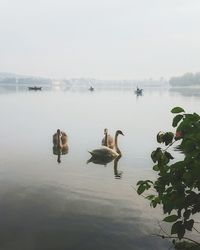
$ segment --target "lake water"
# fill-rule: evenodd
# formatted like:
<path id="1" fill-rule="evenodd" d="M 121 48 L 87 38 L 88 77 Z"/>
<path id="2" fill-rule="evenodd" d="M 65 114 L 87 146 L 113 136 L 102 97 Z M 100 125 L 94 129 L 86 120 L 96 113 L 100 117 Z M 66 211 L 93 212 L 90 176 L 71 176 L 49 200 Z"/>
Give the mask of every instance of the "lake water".
<path id="1" fill-rule="evenodd" d="M 158 221 L 162 216 L 162 211 L 158 209 L 152 209 L 144 198 L 137 195 L 135 189 L 137 180 L 155 178 L 155 174 L 152 170 L 151 152 L 157 147 L 155 136 L 161 130 L 171 130 L 171 120 L 173 116 L 169 111 L 175 106 L 180 106 L 189 112 L 200 112 L 200 98 L 197 94 L 199 90 L 179 92 L 158 88 L 144 89 L 143 96 L 136 96 L 133 90 L 129 89 L 96 90 L 92 92 L 75 88 L 67 90 L 62 90 L 58 87 L 40 92 L 33 92 L 13 87 L 0 86 L 0 113 L 1 117 L 0 130 L 0 250 L 61 250 L 74 249 L 98 250 L 161 249 L 169 249 L 171 243 L 151 235 L 159 232 Z M 108 128 L 110 133 L 114 134 L 117 129 L 121 129 L 125 136 L 119 136 L 119 146 L 123 155 L 116 165 L 113 161 L 105 166 L 86 162 L 90 157 L 88 151 L 100 147 L 104 128 Z M 52 136 L 58 128 L 66 132 L 69 138 L 69 153 L 61 156 L 61 163 L 57 163 L 57 157 L 53 152 Z"/>

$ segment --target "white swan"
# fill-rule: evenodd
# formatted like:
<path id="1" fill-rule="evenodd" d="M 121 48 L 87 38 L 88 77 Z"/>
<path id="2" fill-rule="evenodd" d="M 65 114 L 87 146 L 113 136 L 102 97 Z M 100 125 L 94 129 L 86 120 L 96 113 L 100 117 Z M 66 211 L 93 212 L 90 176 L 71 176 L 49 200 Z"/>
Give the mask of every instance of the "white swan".
<path id="1" fill-rule="evenodd" d="M 105 135 L 103 139 L 102 140 L 102 145 L 105 146 L 110 147 L 108 148 L 114 149 L 115 145 L 115 143 L 113 138 L 109 133 L 108 135 L 108 130 L 106 127 L 104 130 L 104 135 Z"/>
<path id="2" fill-rule="evenodd" d="M 89 151 L 89 153 L 93 156 L 91 157 L 97 158 L 101 158 L 105 160 L 105 161 L 108 160 L 108 161 L 115 158 L 116 157 L 120 155 L 115 151 L 105 146 L 100 147 L 102 148 L 91 150 L 93 151 Z"/>
<path id="3" fill-rule="evenodd" d="M 115 134 L 115 150 L 112 149 L 106 146 L 101 147 L 103 148 L 96 149 L 92 151 L 89 151 L 89 152 L 92 156 L 94 158 L 100 158 L 106 160 L 104 161 L 108 161 L 117 157 L 122 154 L 121 153 L 121 152 L 118 146 L 118 136 L 119 134 L 124 135 L 122 131 L 121 130 L 117 130 Z"/>

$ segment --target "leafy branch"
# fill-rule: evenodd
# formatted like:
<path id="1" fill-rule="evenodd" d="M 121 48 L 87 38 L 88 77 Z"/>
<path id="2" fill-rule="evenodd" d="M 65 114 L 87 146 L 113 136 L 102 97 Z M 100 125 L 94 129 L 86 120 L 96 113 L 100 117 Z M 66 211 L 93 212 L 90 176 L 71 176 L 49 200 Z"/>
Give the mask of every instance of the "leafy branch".
<path id="1" fill-rule="evenodd" d="M 137 184 L 137 193 L 142 196 L 144 192 L 153 188 L 156 192 L 156 194 L 151 194 L 146 196 L 153 208 L 159 205 L 163 208 L 163 212 L 167 215 L 163 219 L 164 222 L 172 223 L 171 230 L 171 234 L 173 238 L 184 239 L 186 231 L 198 230 L 194 229 L 194 215 L 200 212 L 200 117 L 197 113 L 190 114 L 186 113 L 181 107 L 175 107 L 170 111 L 175 115 L 172 121 L 172 127 L 176 128 L 176 132 L 159 132 L 157 135 L 157 143 L 165 145 L 165 148 L 159 147 L 151 153 L 151 157 L 154 164 L 153 170 L 157 172 L 158 177 L 155 181 L 147 180 L 140 180 Z M 172 155 L 168 151 L 176 141 L 178 148 L 184 156 L 184 159 L 180 161 L 176 161 Z"/>

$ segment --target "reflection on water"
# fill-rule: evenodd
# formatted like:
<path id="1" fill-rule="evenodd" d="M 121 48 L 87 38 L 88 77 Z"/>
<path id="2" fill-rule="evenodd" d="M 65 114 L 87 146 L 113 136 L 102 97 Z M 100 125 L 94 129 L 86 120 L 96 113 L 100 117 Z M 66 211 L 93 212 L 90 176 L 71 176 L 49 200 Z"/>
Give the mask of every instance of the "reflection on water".
<path id="1" fill-rule="evenodd" d="M 119 155 L 114 161 L 114 174 L 116 179 L 121 179 L 123 172 L 124 171 L 119 171 L 118 168 L 118 163 L 121 157 L 121 155 Z"/>
<path id="2" fill-rule="evenodd" d="M 200 88 L 194 87 L 182 87 L 184 88 L 176 87 L 172 87 L 174 88 L 170 88 L 170 92 L 173 93 L 180 94 L 184 96 L 191 97 L 191 96 L 198 97 L 200 96 Z"/>
<path id="3" fill-rule="evenodd" d="M 121 155 L 120 155 L 114 159 L 110 159 L 100 158 L 91 157 L 87 162 L 87 164 L 91 162 L 95 164 L 104 165 L 106 167 L 108 163 L 113 162 L 114 176 L 117 178 L 115 179 L 120 179 L 122 176 L 123 171 L 122 173 L 122 171 L 118 171 L 118 163 L 121 157 Z"/>
<path id="4" fill-rule="evenodd" d="M 168 249 L 170 243 L 150 236 L 158 231 L 156 220 L 162 217 L 162 211 L 150 208 L 148 203 L 142 197 L 138 196 L 131 186 L 136 186 L 137 180 L 155 178 L 155 174 L 152 170 L 152 165 L 150 154 L 157 145 L 155 136 L 159 130 L 171 130 L 171 118 L 170 109 L 174 106 L 182 106 L 186 111 L 200 112 L 200 100 L 179 95 L 171 95 L 168 90 L 154 89 L 145 90 L 145 95 L 137 102 L 133 89 L 129 91 L 119 90 L 100 91 L 96 90 L 91 93 L 88 88 L 84 91 L 72 90 L 58 91 L 58 89 L 31 93 L 26 89 L 17 91 L 10 95 L 11 90 L 7 91 L 0 86 L 0 112 L 1 116 L 0 145 L 0 249 L 5 250 L 50 250 L 82 249 L 113 250 L 143 250 Z M 91 160 L 87 166 L 88 151 L 101 144 L 102 132 L 106 126 L 112 135 L 119 127 L 124 132 L 125 136 L 120 138 L 120 147 L 123 157 L 117 157 L 108 163 Z M 70 140 L 70 153 L 68 154 L 68 148 L 52 145 L 52 136 L 58 128 L 63 128 Z M 60 164 L 63 168 L 58 168 L 55 156 Z M 103 167 L 99 164 L 107 165 Z"/>
<path id="5" fill-rule="evenodd" d="M 91 162 L 95 164 L 103 165 L 105 166 L 109 163 L 113 161 L 114 158 L 112 157 L 106 158 L 108 157 L 97 157 L 91 156 L 91 158 L 87 160 L 87 164 Z"/>
<path id="6" fill-rule="evenodd" d="M 64 155 L 68 153 L 69 149 L 68 145 L 62 148 L 56 147 L 58 146 L 53 146 L 53 154 L 56 155 L 57 155 L 57 162 L 60 163 L 61 163 L 61 155 Z"/>

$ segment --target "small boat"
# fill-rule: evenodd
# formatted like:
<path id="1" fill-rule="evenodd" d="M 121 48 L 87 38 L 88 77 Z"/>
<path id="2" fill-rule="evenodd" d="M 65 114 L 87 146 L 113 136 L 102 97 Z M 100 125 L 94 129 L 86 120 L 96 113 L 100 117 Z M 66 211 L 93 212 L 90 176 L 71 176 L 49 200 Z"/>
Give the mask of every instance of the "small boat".
<path id="1" fill-rule="evenodd" d="M 89 90 L 92 91 L 94 91 L 94 87 L 90 86 Z"/>
<path id="2" fill-rule="evenodd" d="M 29 90 L 35 90 L 33 91 L 42 90 L 42 87 L 39 87 L 35 86 L 33 87 L 28 87 Z"/>
<path id="3" fill-rule="evenodd" d="M 134 92 L 138 95 L 142 95 L 142 91 L 144 90 L 137 87 L 136 91 Z"/>

